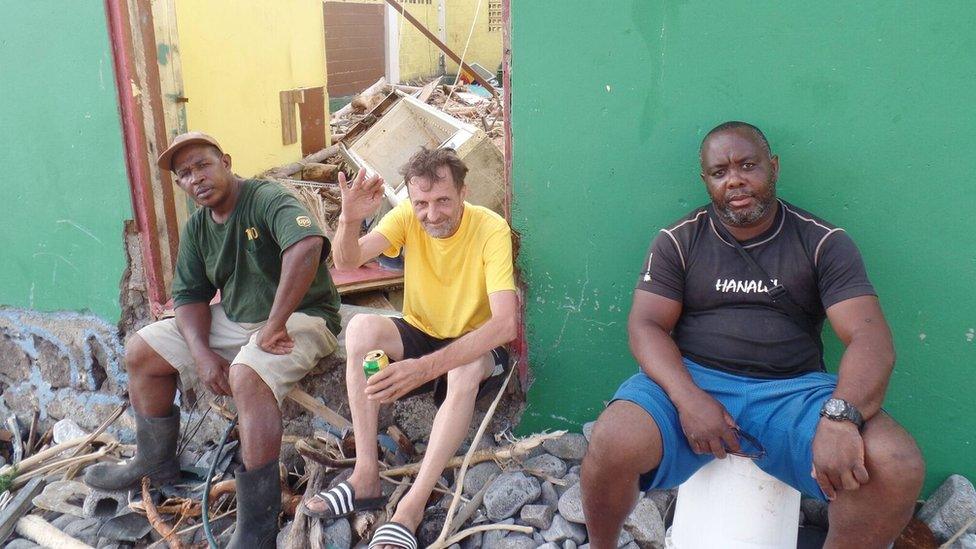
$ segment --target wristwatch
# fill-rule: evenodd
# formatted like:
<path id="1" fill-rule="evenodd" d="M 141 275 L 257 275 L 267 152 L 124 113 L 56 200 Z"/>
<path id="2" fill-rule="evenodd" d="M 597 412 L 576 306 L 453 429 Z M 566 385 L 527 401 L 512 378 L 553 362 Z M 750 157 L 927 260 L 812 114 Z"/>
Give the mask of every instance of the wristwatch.
<path id="1" fill-rule="evenodd" d="M 855 424 L 859 431 L 864 427 L 864 420 L 861 414 L 854 405 L 842 399 L 834 398 L 830 398 L 824 402 L 819 415 L 834 421 L 849 421 Z"/>

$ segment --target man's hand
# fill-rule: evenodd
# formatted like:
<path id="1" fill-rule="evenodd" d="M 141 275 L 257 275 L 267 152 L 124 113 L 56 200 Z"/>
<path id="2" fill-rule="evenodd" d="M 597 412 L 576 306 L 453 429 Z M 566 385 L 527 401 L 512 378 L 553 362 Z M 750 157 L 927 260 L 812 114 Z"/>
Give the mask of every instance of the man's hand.
<path id="1" fill-rule="evenodd" d="M 736 452 L 741 451 L 737 436 L 734 430 L 736 426 L 734 419 L 730 416 L 722 404 L 704 391 L 698 391 L 676 403 L 679 413 L 679 418 L 682 429 L 691 447 L 696 454 L 705 454 L 710 453 L 721 460 L 727 456 L 727 449 Z"/>
<path id="2" fill-rule="evenodd" d="M 424 359 L 406 359 L 391 364 L 382 370 L 368 378 L 365 391 L 369 400 L 378 401 L 382 403 L 388 403 L 393 402 L 432 379 L 430 365 Z"/>
<path id="3" fill-rule="evenodd" d="M 201 381 L 208 389 L 216 395 L 220 395 L 231 396 L 231 391 L 229 383 L 229 371 L 230 363 L 215 352 L 208 350 L 208 353 L 194 359 L 198 374 Z"/>
<path id="4" fill-rule="evenodd" d="M 288 333 L 285 325 L 278 325 L 269 323 L 259 330 L 256 337 L 256 342 L 259 348 L 266 352 L 273 354 L 282 355 L 291 353 L 295 345 L 293 340 Z"/>
<path id="5" fill-rule="evenodd" d="M 817 428 L 813 443 L 813 468 L 810 474 L 818 483 L 830 501 L 834 500 L 839 490 L 855 490 L 870 480 L 865 465 L 863 440 L 855 424 L 847 421 L 837 421 L 821 418 Z"/>
<path id="6" fill-rule="evenodd" d="M 367 179 L 365 175 L 365 170 L 359 170 L 351 183 L 347 181 L 345 175 L 341 170 L 338 175 L 338 179 L 341 196 L 341 217 L 345 220 L 351 222 L 359 222 L 375 213 L 380 206 L 383 196 L 383 180 L 380 176 L 375 174 Z"/>

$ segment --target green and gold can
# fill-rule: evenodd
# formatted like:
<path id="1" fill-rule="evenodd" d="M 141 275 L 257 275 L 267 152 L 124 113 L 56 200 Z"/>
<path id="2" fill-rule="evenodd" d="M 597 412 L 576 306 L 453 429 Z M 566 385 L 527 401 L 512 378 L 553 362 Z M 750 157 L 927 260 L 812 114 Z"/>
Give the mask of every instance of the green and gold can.
<path id="1" fill-rule="evenodd" d="M 367 378 L 385 368 L 389 365 L 389 358 L 383 350 L 375 350 L 367 353 L 363 360 L 363 366 L 364 372 Z"/>

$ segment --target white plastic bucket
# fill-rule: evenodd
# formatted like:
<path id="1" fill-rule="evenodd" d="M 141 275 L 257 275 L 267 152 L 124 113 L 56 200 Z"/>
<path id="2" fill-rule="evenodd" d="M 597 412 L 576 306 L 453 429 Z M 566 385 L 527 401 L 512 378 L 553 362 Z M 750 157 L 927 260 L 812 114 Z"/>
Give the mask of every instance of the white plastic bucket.
<path id="1" fill-rule="evenodd" d="M 666 547 L 676 549 L 795 549 L 797 541 L 800 500 L 800 492 L 759 469 L 750 459 L 731 455 L 724 459 L 715 459 L 679 486 L 673 523 L 667 534 Z"/>

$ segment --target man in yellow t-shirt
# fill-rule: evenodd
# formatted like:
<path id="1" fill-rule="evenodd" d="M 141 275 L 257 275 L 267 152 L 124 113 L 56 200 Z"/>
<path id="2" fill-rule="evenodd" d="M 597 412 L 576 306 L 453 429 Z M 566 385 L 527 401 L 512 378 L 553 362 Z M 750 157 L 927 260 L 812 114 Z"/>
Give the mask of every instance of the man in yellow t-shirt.
<path id="1" fill-rule="evenodd" d="M 380 404 L 432 390 L 439 405 L 421 468 L 413 485 L 400 501 L 390 523 L 376 530 L 370 547 L 416 547 L 415 533 L 428 499 L 448 460 L 455 454 L 468 429 L 478 395 L 508 368 L 508 354 L 502 346 L 516 338 L 518 301 L 513 276 L 511 230 L 504 219 L 489 209 L 464 202 L 466 166 L 452 149 L 419 150 L 402 169 L 410 197 L 388 213 L 372 232 L 358 239 L 361 221 L 374 213 L 381 203 L 383 182 L 378 176 L 366 178 L 361 171 L 349 185 L 341 175 L 342 207 L 333 253 L 337 269 L 356 268 L 382 253 L 392 257 L 405 250 L 405 292 L 402 319 L 362 314 L 352 318 L 346 330 L 347 364 L 346 380 L 358 454 L 353 474 L 345 482 L 304 502 L 304 513 L 332 519 L 383 505 L 376 448 L 377 420 Z M 363 355 L 374 349 L 382 349 L 394 363 L 366 379 L 362 365 Z"/>

